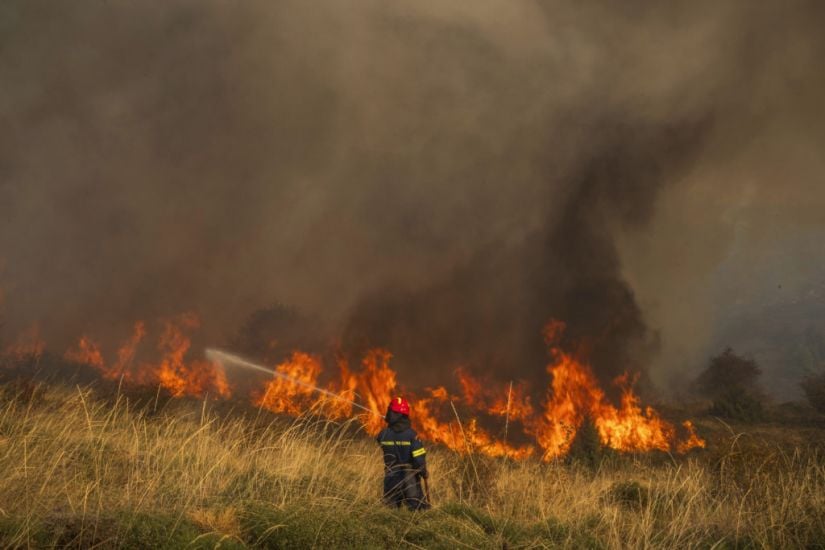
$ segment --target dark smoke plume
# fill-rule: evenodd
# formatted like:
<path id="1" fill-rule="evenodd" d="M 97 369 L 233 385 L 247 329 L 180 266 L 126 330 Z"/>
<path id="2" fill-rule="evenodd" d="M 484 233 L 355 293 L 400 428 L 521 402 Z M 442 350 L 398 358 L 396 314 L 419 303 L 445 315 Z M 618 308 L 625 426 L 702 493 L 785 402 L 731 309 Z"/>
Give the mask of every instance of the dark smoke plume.
<path id="1" fill-rule="evenodd" d="M 490 246 L 431 287 L 405 294 L 392 287 L 368 296 L 356 309 L 344 334 L 344 341 L 360 353 L 377 345 L 395 351 L 402 365 L 435 383 L 449 368 L 462 365 L 481 366 L 505 376 L 540 379 L 547 352 L 540 335 L 542 327 L 552 318 L 566 321 L 569 346 L 585 345 L 598 373 L 609 380 L 625 371 L 641 371 L 646 365 L 639 360 L 642 351 L 650 352 L 653 341 L 630 287 L 623 281 L 612 233 L 622 226 L 642 226 L 650 219 L 658 192 L 694 160 L 709 126 L 705 120 L 658 126 L 630 125 L 607 120 L 596 122 L 600 129 L 578 171 L 571 172 L 561 186 L 566 190 L 558 216 L 546 216 L 545 225 L 513 246 Z M 432 365 L 443 368 L 432 374 Z"/>
<path id="2" fill-rule="evenodd" d="M 584 340 L 603 379 L 626 369 L 646 371 L 660 384 L 676 373 L 698 372 L 713 346 L 737 333 L 727 328 L 738 304 L 762 304 L 783 280 L 787 294 L 802 295 L 825 279 L 823 258 L 824 161 L 823 4 L 812 0 L 753 2 L 502 2 L 483 0 L 386 2 L 174 0 L 170 2 L 9 0 L 0 5 L 0 273 L 6 338 L 37 321 L 49 345 L 62 350 L 85 331 L 108 343 L 126 338 L 135 319 L 153 320 L 193 310 L 203 318 L 199 344 L 232 343 L 268 354 L 270 344 L 336 347 L 355 353 L 369 345 L 388 345 L 404 378 L 435 384 L 460 363 L 505 378 L 541 379 L 547 357 L 539 330 L 551 316 L 567 321 L 570 342 Z"/>

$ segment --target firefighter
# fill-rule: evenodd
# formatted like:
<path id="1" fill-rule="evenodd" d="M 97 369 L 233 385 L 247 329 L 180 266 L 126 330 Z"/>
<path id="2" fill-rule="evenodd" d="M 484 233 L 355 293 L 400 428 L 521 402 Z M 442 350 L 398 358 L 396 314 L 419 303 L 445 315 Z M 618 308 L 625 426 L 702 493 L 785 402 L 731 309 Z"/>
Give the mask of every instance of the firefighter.
<path id="1" fill-rule="evenodd" d="M 421 480 L 426 480 L 428 475 L 426 465 L 426 452 L 416 433 L 410 426 L 409 413 L 410 409 L 408 401 L 401 397 L 394 397 L 390 403 L 385 418 L 388 426 L 379 433 L 376 439 L 383 452 L 385 469 L 383 499 L 386 504 L 392 507 L 400 507 L 404 505 L 411 510 L 424 510 L 430 507 L 427 497 L 422 491 Z"/>

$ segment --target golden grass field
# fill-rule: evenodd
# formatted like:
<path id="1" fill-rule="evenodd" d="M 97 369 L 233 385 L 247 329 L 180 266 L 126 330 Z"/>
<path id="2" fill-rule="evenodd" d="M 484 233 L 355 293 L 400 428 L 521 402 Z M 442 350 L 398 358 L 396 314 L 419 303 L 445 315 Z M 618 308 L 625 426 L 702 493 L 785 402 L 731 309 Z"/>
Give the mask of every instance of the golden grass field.
<path id="1" fill-rule="evenodd" d="M 815 427 L 763 426 L 742 431 L 713 419 L 699 419 L 698 427 L 710 446 L 683 457 L 657 455 L 608 457 L 597 470 L 566 463 L 517 462 L 456 454 L 441 448 L 429 448 L 433 510 L 422 514 L 385 509 L 379 502 L 382 471 L 379 453 L 374 443 L 352 423 L 334 424 L 308 416 L 292 420 L 253 410 L 231 410 L 228 403 L 103 394 L 93 388 L 63 385 L 4 385 L 0 410 L 0 536 L 3 547 L 392 548 L 825 548 L 825 458 L 817 448 L 825 431 Z"/>

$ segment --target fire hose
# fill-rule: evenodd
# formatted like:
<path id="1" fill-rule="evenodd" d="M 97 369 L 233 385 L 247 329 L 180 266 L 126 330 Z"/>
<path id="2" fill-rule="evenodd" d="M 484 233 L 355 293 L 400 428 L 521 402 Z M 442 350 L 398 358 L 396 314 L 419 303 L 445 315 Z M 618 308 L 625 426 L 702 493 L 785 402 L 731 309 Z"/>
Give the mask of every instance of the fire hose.
<path id="1" fill-rule="evenodd" d="M 377 412 L 354 401 L 330 391 L 307 383 L 282 373 L 252 362 L 237 355 L 220 350 L 208 348 L 206 351 L 207 358 L 223 365 L 231 364 L 251 369 L 270 374 L 277 377 L 288 380 L 292 383 L 323 394 L 329 397 L 347 402 L 356 407 L 377 416 L 383 416 Z M 423 482 L 424 497 L 427 504 L 432 505 L 430 498 L 429 486 L 427 477 L 420 476 Z"/>
<path id="2" fill-rule="evenodd" d="M 348 403 L 355 407 L 379 417 L 384 416 L 377 412 L 355 401 L 346 398 L 338 394 L 320 387 L 310 384 L 288 375 L 252 362 L 237 355 L 220 350 L 211 348 L 207 348 L 204 353 L 208 359 L 219 363 L 225 366 L 229 364 L 263 372 L 288 381 L 293 384 L 297 385 L 322 394 L 328 397 Z"/>

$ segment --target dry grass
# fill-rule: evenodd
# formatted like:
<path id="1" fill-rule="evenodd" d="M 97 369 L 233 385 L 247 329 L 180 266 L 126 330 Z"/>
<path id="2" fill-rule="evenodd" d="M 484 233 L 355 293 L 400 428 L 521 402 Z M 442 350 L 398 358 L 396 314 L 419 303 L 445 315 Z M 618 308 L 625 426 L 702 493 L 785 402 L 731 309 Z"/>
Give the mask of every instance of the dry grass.
<path id="1" fill-rule="evenodd" d="M 418 514 L 387 510 L 379 505 L 381 466 L 376 446 L 352 425 L 335 425 L 310 416 L 289 422 L 264 413 L 218 411 L 208 402 L 172 401 L 156 410 L 151 398 L 139 406 L 123 395 L 107 399 L 96 397 L 92 390 L 54 386 L 38 391 L 7 391 L 0 405 L 0 536 L 3 546 L 148 547 L 315 547 L 478 547 L 503 548 L 590 547 L 825 547 L 825 463 L 821 455 L 760 444 L 756 453 L 733 431 L 712 450 L 679 460 L 668 457 L 617 457 L 596 471 L 559 464 L 519 463 L 458 455 L 442 449 L 430 449 L 434 511 Z"/>

